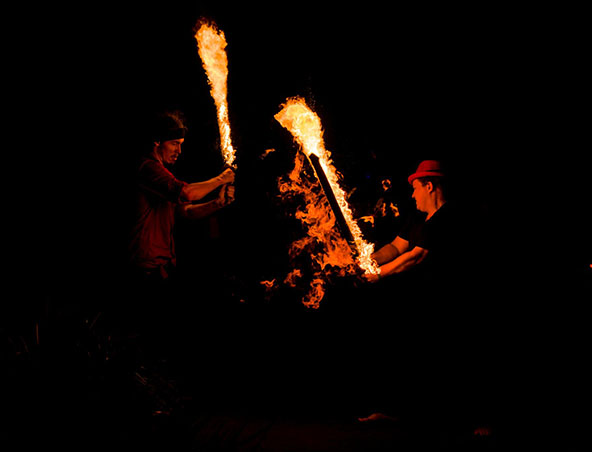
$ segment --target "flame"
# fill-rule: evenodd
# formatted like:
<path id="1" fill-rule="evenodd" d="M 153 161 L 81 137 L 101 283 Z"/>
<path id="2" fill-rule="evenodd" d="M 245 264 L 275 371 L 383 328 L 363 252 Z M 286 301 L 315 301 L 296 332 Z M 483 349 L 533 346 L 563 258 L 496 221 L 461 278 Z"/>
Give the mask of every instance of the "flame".
<path id="1" fill-rule="evenodd" d="M 273 148 L 268 148 L 270 149 L 266 149 L 263 154 L 258 158 L 263 159 L 269 155 L 270 153 L 275 152 L 275 149 Z"/>
<path id="2" fill-rule="evenodd" d="M 264 280 L 259 283 L 265 287 L 265 288 L 269 289 L 273 288 L 276 282 L 275 279 L 271 279 L 273 280 Z"/>
<path id="3" fill-rule="evenodd" d="M 368 274 L 378 274 L 378 266 L 371 256 L 374 250 L 374 245 L 365 241 L 358 225 L 353 219 L 353 215 L 348 203 L 346 194 L 339 184 L 339 175 L 333 165 L 330 152 L 325 148 L 321 123 L 319 116 L 310 109 L 303 98 L 299 97 L 288 98 L 286 103 L 282 105 L 282 110 L 273 117 L 285 128 L 290 131 L 300 146 L 304 154 L 308 157 L 313 153 L 317 156 L 326 175 L 339 206 L 353 236 L 357 254 L 356 259 L 358 266 Z M 331 240 L 324 243 L 330 248 L 323 266 L 328 264 L 337 265 L 347 261 L 343 247 Z M 324 233 L 316 237 L 322 241 L 331 234 Z M 314 235 L 321 228 L 311 228 L 308 233 Z M 309 220 L 306 215 L 300 214 L 300 219 L 305 222 Z M 335 220 L 332 216 L 333 224 L 328 225 L 333 231 Z M 315 202 L 312 198 L 306 202 Z M 289 177 L 294 180 L 295 175 Z M 297 166 L 303 164 L 297 162 Z"/>
<path id="4" fill-rule="evenodd" d="M 335 273 L 342 276 L 346 273 L 355 273 L 355 263 L 353 259 L 351 249 L 336 227 L 334 216 L 327 200 L 317 179 L 309 176 L 306 171 L 310 167 L 305 166 L 306 156 L 302 153 L 297 153 L 294 167 L 287 177 L 279 178 L 279 185 L 280 197 L 287 202 L 293 198 L 298 199 L 298 204 L 294 215 L 303 225 L 307 231 L 307 235 L 293 242 L 289 248 L 289 256 L 294 266 L 302 265 L 301 255 L 311 266 L 312 276 L 307 270 L 306 275 L 300 268 L 296 268 L 285 277 L 284 283 L 291 287 L 302 286 L 308 279 L 309 285 L 308 292 L 304 294 L 302 302 L 305 306 L 315 309 L 319 308 L 324 292 L 325 279 L 330 275 Z"/>
<path id="5" fill-rule="evenodd" d="M 218 122 L 221 141 L 221 150 L 224 161 L 229 166 L 233 166 L 235 158 L 235 150 L 232 146 L 230 132 L 230 125 L 228 117 L 227 92 L 228 62 L 225 49 L 227 45 L 224 33 L 213 24 L 203 22 L 195 35 L 197 42 L 199 55 L 208 78 L 208 82 L 210 86 L 210 91 L 216 105 Z"/>
<path id="6" fill-rule="evenodd" d="M 288 274 L 284 280 L 284 283 L 291 287 L 295 287 L 296 285 L 296 279 L 302 277 L 302 273 L 300 269 L 294 269 Z"/>
<path id="7" fill-rule="evenodd" d="M 312 280 L 310 285 L 310 289 L 304 301 L 303 302 L 306 307 L 318 308 L 320 302 L 324 296 L 324 285 L 325 281 L 321 278 L 316 278 Z"/>

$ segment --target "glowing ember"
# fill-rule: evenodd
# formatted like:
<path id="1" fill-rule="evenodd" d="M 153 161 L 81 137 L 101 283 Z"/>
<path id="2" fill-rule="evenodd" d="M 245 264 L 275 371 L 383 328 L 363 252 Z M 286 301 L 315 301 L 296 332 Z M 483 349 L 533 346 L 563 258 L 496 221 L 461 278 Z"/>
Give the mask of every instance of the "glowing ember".
<path id="1" fill-rule="evenodd" d="M 221 148 L 223 159 L 228 166 L 233 166 L 235 158 L 235 151 L 231 143 L 230 126 L 228 117 L 227 94 L 228 63 L 225 49 L 227 45 L 225 38 L 224 33 L 212 24 L 202 23 L 195 36 L 198 47 L 198 52 L 207 75 L 211 94 L 214 100 L 216 106 L 221 142 Z"/>
<path id="2" fill-rule="evenodd" d="M 284 127 L 289 130 L 300 145 L 305 155 L 310 159 L 312 153 L 316 156 L 327 178 L 338 205 L 352 234 L 356 252 L 356 260 L 359 266 L 365 273 L 372 274 L 378 273 L 378 264 L 370 257 L 374 250 L 374 245 L 365 241 L 358 225 L 353 219 L 352 212 L 347 201 L 346 194 L 339 184 L 339 176 L 332 162 L 329 151 L 324 147 L 323 132 L 320 119 L 306 104 L 303 98 L 296 97 L 288 99 L 279 113 L 275 115 L 275 119 Z M 333 265 L 339 265 L 349 260 L 343 257 L 343 247 L 337 246 L 327 254 L 329 262 Z M 332 241 L 324 241 L 328 247 L 334 246 Z M 318 239 L 324 240 L 328 235 L 323 235 Z M 333 223 L 330 229 L 334 229 Z"/>
<path id="3" fill-rule="evenodd" d="M 263 159 L 269 155 L 270 153 L 275 152 L 275 149 L 273 148 L 268 148 L 270 149 L 266 149 L 263 154 L 258 158 Z"/>

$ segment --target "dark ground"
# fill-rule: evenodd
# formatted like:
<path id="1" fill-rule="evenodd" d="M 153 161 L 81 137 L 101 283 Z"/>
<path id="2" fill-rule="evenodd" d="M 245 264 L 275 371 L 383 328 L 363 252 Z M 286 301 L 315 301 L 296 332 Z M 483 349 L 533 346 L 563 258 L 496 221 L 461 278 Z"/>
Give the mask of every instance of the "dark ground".
<path id="1" fill-rule="evenodd" d="M 248 450 L 254 443 L 266 450 L 291 450 L 310 439 L 300 450 L 368 450 L 418 445 L 451 450 L 508 449 L 552 444 L 569 451 L 588 441 L 589 423 L 580 413 L 587 405 L 584 306 L 588 303 L 591 259 L 587 141 L 582 139 L 585 74 L 579 49 L 583 33 L 575 11 L 497 9 L 425 10 L 400 7 L 387 13 L 370 3 L 312 14 L 310 8 L 242 6 L 238 9 L 168 1 L 166 7 L 97 6 L 74 10 L 44 9 L 25 14 L 16 88 L 30 151 L 15 169 L 19 181 L 9 186 L 15 202 L 7 204 L 11 264 L 2 305 L 3 440 L 15 440 L 24 450 L 53 444 L 82 451 L 126 446 L 131 450 L 184 450 L 193 440 L 204 450 Z M 456 276 L 446 290 L 433 290 L 408 277 L 370 287 L 353 277 L 331 279 L 319 311 L 303 308 L 297 288 L 266 293 L 258 282 L 284 276 L 291 267 L 285 248 L 303 232 L 277 197 L 277 178 L 291 170 L 296 146 L 273 117 L 288 96 L 303 95 L 322 118 L 327 146 L 348 190 L 357 189 L 350 199 L 356 216 L 368 215 L 380 195 L 380 180 L 389 177 L 402 212 L 412 209 L 406 178 L 423 158 L 441 158 L 453 174 L 452 192 L 471 220 L 463 226 Z M 151 312 L 125 285 L 125 248 L 133 166 L 143 146 L 144 118 L 164 107 L 184 110 L 191 129 L 174 172 L 187 181 L 203 180 L 221 171 L 215 114 L 191 30 L 200 16 L 209 15 L 227 35 L 229 62 L 229 109 L 238 162 L 235 205 L 205 221 L 178 225 L 179 275 L 167 303 Z M 399 419 L 362 425 L 356 419 L 378 410 Z M 387 241 L 391 230 L 364 229 L 369 240 Z M 138 317 L 152 334 L 136 335 Z M 270 147 L 277 151 L 259 158 Z"/>

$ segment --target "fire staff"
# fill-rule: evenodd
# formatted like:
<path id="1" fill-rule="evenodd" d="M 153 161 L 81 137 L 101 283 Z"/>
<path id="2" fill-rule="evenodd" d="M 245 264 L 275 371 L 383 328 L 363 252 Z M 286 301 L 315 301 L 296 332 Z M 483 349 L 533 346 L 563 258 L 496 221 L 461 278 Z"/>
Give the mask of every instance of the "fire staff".
<path id="1" fill-rule="evenodd" d="M 141 277 L 153 280 L 166 280 L 176 265 L 176 258 L 173 231 L 176 214 L 191 218 L 201 218 L 207 216 L 228 205 L 234 198 L 234 171 L 227 169 L 215 177 L 205 181 L 189 183 L 177 179 L 169 169 L 176 161 L 181 152 L 186 130 L 185 124 L 179 112 L 168 112 L 157 117 L 153 130 L 153 146 L 151 152 L 142 159 L 137 175 L 138 181 L 137 202 L 130 246 L 131 262 L 136 271 Z M 217 198 L 203 203 L 196 203 L 219 187 L 220 192 Z"/>

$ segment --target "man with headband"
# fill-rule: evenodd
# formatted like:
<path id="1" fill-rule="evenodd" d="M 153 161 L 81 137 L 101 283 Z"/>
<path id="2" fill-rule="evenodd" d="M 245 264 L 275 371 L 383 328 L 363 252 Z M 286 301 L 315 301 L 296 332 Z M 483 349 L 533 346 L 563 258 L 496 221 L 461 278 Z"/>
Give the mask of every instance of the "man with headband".
<path id="1" fill-rule="evenodd" d="M 157 117 L 153 129 L 152 151 L 141 160 L 137 176 L 138 180 L 137 202 L 130 246 L 131 262 L 140 278 L 154 282 L 167 280 L 176 263 L 175 246 L 173 232 L 176 214 L 195 219 L 206 217 L 229 204 L 234 198 L 234 172 L 228 168 L 212 179 L 193 183 L 187 183 L 176 178 L 169 169 L 176 161 L 181 152 L 186 130 L 184 123 L 179 113 L 166 113 Z M 202 203 L 196 203 L 219 187 L 220 191 L 216 199 Z"/>

